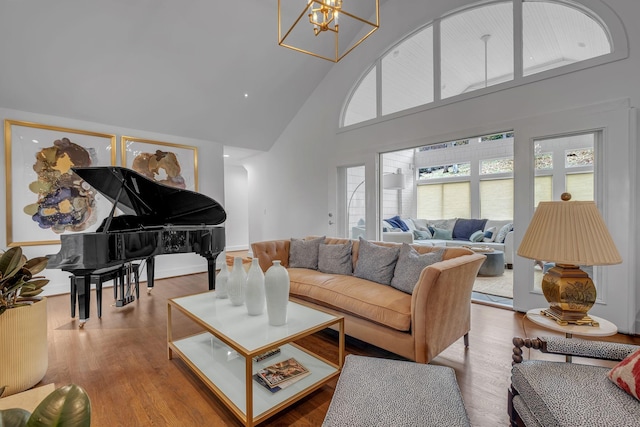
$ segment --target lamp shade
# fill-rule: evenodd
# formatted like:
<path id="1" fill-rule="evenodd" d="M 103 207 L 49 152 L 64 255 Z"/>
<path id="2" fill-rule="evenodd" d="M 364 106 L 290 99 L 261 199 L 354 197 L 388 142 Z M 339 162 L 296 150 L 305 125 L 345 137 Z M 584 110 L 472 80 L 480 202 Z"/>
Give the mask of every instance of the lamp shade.
<path id="1" fill-rule="evenodd" d="M 400 189 L 405 189 L 405 177 L 403 173 L 390 173 L 383 175 L 383 189 L 387 190 Z"/>
<path id="2" fill-rule="evenodd" d="M 540 202 L 517 252 L 522 257 L 561 264 L 584 265 L 608 265 L 621 263 L 622 259 L 596 206 L 594 201 L 554 201 L 552 202 Z"/>

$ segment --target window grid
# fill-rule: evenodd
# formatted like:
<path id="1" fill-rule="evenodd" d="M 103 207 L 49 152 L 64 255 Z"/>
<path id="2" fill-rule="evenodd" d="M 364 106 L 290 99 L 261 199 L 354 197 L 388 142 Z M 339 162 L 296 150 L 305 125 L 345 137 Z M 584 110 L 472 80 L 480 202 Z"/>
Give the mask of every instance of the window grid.
<path id="1" fill-rule="evenodd" d="M 360 81 L 346 105 L 341 126 L 349 126 L 408 110 L 462 96 L 466 93 L 482 89 L 487 92 L 495 91 L 489 86 L 506 83 L 515 86 L 543 78 L 535 76 L 550 70 L 556 70 L 550 76 L 559 75 L 596 64 L 616 60 L 627 52 L 615 52 L 609 30 L 597 14 L 584 6 L 570 2 L 547 1 L 525 2 L 521 0 L 510 0 L 470 6 L 465 9 L 435 20 L 398 43 L 376 61 L 376 66 L 365 77 L 376 77 L 374 103 L 368 107 L 375 112 L 372 118 L 369 109 L 366 114 L 351 114 L 351 107 L 359 111 L 368 108 L 356 104 L 364 99 L 355 96 L 365 78 Z M 481 36 L 471 55 L 466 56 L 476 66 L 479 60 L 483 65 L 483 79 L 468 80 L 452 92 L 450 75 L 441 70 L 448 69 L 452 72 L 462 72 L 475 67 L 451 67 L 444 58 L 450 50 L 447 46 L 447 37 L 460 38 L 459 33 L 470 28 L 479 31 L 486 27 L 489 36 L 486 50 L 483 44 L 485 39 Z M 392 64 L 391 57 L 404 46 L 408 47 L 413 43 L 412 39 L 431 31 L 432 56 L 421 61 L 428 64 L 423 76 L 419 77 L 415 69 L 408 71 L 388 66 L 393 75 L 387 77 L 383 63 Z M 477 20 L 457 25 L 458 31 L 447 30 L 442 22 L 459 20 L 464 15 L 477 16 Z M 495 55 L 504 57 L 505 53 L 511 60 L 509 69 L 499 66 Z M 409 95 L 407 99 L 387 100 L 394 88 L 396 93 Z M 421 90 L 414 92 L 405 90 L 408 81 L 419 85 Z M 568 55 L 566 50 L 577 45 L 581 47 L 580 51 L 573 50 Z M 470 44 L 473 37 L 469 34 L 465 47 Z M 624 41 L 617 37 L 615 42 L 624 46 Z M 575 41 L 583 37 L 587 42 Z M 426 99 L 420 104 L 418 98 Z M 556 52 L 556 56 L 552 56 L 551 51 Z M 432 86 L 427 85 L 432 79 Z"/>

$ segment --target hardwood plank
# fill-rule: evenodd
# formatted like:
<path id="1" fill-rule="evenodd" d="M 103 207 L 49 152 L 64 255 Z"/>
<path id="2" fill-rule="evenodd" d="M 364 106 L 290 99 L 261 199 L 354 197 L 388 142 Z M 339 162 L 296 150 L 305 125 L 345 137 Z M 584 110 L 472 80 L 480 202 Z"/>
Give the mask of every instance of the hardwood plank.
<path id="1" fill-rule="evenodd" d="M 85 388 L 91 399 L 93 411 L 92 426 L 241 426 L 236 419 L 178 357 L 168 361 L 166 354 L 167 298 L 207 291 L 207 273 L 157 280 L 153 291 L 149 296 L 143 291 L 139 300 L 120 309 L 109 305 L 112 295 L 110 287 L 104 290 L 103 316 L 98 320 L 94 294 L 92 298 L 91 318 L 82 330 L 78 328 L 78 319 L 70 318 L 68 294 L 48 298 L 49 344 L 49 368 L 41 384 L 55 383 L 58 387 L 73 382 Z M 479 304 L 472 304 L 472 329 L 469 349 L 465 349 L 461 338 L 431 363 L 455 368 L 468 413 L 474 426 L 507 426 L 507 389 L 509 385 L 513 336 L 555 335 L 552 331 L 543 330 L 523 318 L 523 314 Z M 319 426 L 324 418 L 336 384 L 334 380 L 298 403 L 264 422 L 262 426 Z M 331 358 L 337 357 L 335 331 L 324 331 L 300 341 L 303 345 Z M 400 359 L 395 355 L 357 340 L 347 339 L 346 353 Z M 174 335 L 198 332 L 197 327 L 174 310 Z M 618 334 L 608 340 L 640 344 L 640 338 Z M 536 358 L 550 357 L 534 353 Z"/>

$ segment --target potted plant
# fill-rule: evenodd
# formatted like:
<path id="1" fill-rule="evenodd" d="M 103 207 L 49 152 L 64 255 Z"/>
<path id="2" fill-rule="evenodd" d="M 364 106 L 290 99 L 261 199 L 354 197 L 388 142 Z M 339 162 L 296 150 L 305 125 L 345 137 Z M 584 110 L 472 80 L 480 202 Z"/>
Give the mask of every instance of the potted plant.
<path id="1" fill-rule="evenodd" d="M 0 410 L 0 427 L 34 427 L 47 426 L 70 427 L 89 427 L 91 420 L 91 404 L 88 396 L 84 389 L 74 383 L 55 390 L 51 393 L 36 407 L 32 413 L 24 409 L 14 408 L 4 410 Z"/>
<path id="2" fill-rule="evenodd" d="M 20 247 L 14 247 L 0 253 L 0 344 L 0 387 L 6 387 L 6 396 L 28 389 L 38 383 L 45 375 L 48 365 L 47 328 L 47 318 L 46 299 L 38 296 L 49 281 L 41 276 L 36 276 L 47 266 L 47 257 L 27 259 Z"/>

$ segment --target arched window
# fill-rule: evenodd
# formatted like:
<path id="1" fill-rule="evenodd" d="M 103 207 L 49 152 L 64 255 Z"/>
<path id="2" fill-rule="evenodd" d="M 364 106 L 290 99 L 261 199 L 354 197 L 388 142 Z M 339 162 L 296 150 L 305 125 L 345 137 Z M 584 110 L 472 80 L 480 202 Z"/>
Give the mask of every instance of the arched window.
<path id="1" fill-rule="evenodd" d="M 439 25 L 427 24 L 399 42 L 378 58 L 372 68 L 357 83 L 343 109 L 342 127 L 375 120 L 379 117 L 411 109 L 430 108 L 463 99 L 470 93 L 481 90 L 485 93 L 567 73 L 624 58 L 628 55 L 626 37 L 620 20 L 597 0 L 570 1 L 566 0 L 497 0 L 492 2 L 473 5 L 437 19 Z M 434 30 L 439 28 L 440 56 L 434 55 Z M 434 73 L 439 73 L 440 88 L 434 88 Z M 514 10 L 521 13 L 522 20 L 514 19 Z"/>

